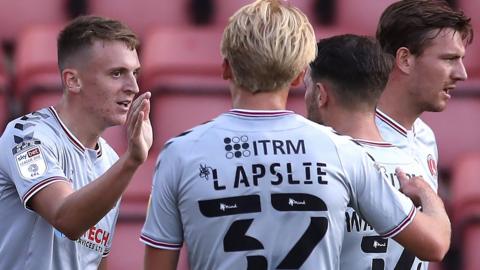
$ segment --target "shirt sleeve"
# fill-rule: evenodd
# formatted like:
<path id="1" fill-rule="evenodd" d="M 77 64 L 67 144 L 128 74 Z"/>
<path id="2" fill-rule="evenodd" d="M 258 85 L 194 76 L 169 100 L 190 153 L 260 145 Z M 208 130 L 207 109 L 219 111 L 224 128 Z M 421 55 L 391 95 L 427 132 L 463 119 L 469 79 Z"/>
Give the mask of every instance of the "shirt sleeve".
<path id="1" fill-rule="evenodd" d="M 180 181 L 180 176 L 179 167 L 181 169 L 180 160 L 174 153 L 179 151 L 172 150 L 173 146 L 169 146 L 164 149 L 158 158 L 153 181 L 152 190 L 145 223 L 141 233 L 140 240 L 147 245 L 155 248 L 173 250 L 179 250 L 183 242 L 183 232 L 180 214 L 177 205 L 177 193 L 178 181 Z"/>
<path id="2" fill-rule="evenodd" d="M 55 182 L 64 181 L 71 183 L 66 177 L 60 165 L 56 139 L 57 137 L 46 134 L 35 128 L 28 133 L 24 132 L 13 133 L 10 126 L 10 130 L 6 131 L 2 137 L 1 148 L 7 150 L 2 156 L 2 165 L 9 178 L 15 186 L 24 207 L 28 209 L 27 205 L 29 201 L 34 195 L 47 186 Z"/>
<path id="3" fill-rule="evenodd" d="M 405 228 L 413 219 L 416 213 L 416 209 L 411 200 L 392 186 L 380 171 L 371 157 L 359 147 L 358 151 L 343 151 L 340 155 L 341 161 L 348 179 L 351 193 L 351 206 L 363 216 L 369 224 L 371 224 L 380 235 L 386 237 L 393 237 Z"/>

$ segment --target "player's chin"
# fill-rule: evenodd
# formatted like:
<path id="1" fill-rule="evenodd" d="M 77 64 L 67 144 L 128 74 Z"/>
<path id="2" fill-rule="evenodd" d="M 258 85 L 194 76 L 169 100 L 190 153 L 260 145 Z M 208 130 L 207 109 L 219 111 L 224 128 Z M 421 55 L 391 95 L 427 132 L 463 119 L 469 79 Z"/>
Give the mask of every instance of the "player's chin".
<path id="1" fill-rule="evenodd" d="M 118 114 L 114 116 L 109 118 L 109 125 L 112 126 L 124 125 L 126 123 L 127 115 L 125 114 Z"/>

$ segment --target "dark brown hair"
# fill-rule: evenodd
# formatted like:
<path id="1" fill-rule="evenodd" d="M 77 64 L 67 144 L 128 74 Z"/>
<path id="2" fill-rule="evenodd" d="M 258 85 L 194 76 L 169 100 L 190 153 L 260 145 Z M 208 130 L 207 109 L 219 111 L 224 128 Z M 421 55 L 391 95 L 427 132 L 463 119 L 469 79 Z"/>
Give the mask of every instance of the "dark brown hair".
<path id="1" fill-rule="evenodd" d="M 380 19 L 376 34 L 382 48 L 389 54 L 396 55 L 397 50 L 401 47 L 405 47 L 409 49 L 412 54 L 420 55 L 431 39 L 435 38 L 442 29 L 451 28 L 461 34 L 462 39 L 466 44 L 470 44 L 473 39 L 473 31 L 469 17 L 465 16 L 463 12 L 454 10 L 443 0 L 403 0 L 394 3 L 387 8 L 383 13 Z"/>
<path id="2" fill-rule="evenodd" d="M 366 104 L 373 109 L 377 103 L 380 96 L 388 80 L 388 78 L 393 66 L 393 57 L 385 53 L 375 39 L 367 37 L 347 34 L 319 40 L 317 45 L 318 51 L 316 59 L 310 64 L 312 81 L 317 82 L 321 80 L 326 80 L 333 84 L 334 94 L 343 106 L 351 108 L 365 107 Z"/>

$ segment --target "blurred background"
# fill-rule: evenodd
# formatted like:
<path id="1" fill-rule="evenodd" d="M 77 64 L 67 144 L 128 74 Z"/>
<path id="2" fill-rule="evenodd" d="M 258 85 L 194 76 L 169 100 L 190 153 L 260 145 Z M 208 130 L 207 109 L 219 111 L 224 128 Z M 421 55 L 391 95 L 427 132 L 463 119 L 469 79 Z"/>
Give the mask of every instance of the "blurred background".
<path id="1" fill-rule="evenodd" d="M 109 261 L 110 269 L 140 269 L 143 261 L 143 246 L 138 239 L 145 216 L 155 160 L 164 142 L 168 139 L 229 109 L 231 105 L 227 82 L 221 79 L 220 39 L 228 18 L 240 7 L 251 0 L 43 0 L 0 0 L 0 117 L 0 131 L 8 121 L 26 113 L 56 103 L 62 94 L 61 83 L 56 61 L 56 37 L 60 29 L 71 19 L 82 14 L 94 14 L 118 19 L 130 26 L 140 36 L 141 44 L 138 50 L 142 68 L 139 84 L 141 89 L 152 91 L 152 111 L 151 116 L 155 140 L 148 160 L 137 172 L 122 200 L 121 212 Z M 480 270 L 480 180 L 477 173 L 480 167 L 480 0 L 449 0 L 453 7 L 463 10 L 472 20 L 476 37 L 473 44 L 468 47 L 464 61 L 469 77 L 466 82 L 459 83 L 445 111 L 441 113 L 426 113 L 422 117 L 435 131 L 439 149 L 439 192 L 446 204 L 453 226 L 453 239 L 451 249 L 443 263 L 431 264 L 431 269 L 442 270 L 459 269 Z M 298 7 L 310 18 L 318 39 L 338 34 L 350 33 L 374 36 L 377 23 L 381 13 L 393 0 L 289 0 L 292 4 Z M 106 131 L 104 136 L 120 155 L 127 147 L 125 130 L 121 127 L 114 127 Z M 304 115 L 303 87 L 291 91 L 288 108 Z M 182 251 L 179 269 L 189 269 L 185 255 Z"/>

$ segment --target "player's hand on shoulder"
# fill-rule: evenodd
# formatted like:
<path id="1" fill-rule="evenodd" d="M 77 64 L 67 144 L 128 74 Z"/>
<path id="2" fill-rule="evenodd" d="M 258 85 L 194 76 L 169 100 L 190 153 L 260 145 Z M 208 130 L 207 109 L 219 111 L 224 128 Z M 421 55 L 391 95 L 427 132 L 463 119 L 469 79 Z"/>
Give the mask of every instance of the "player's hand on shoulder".
<path id="1" fill-rule="evenodd" d="M 127 154 L 131 160 L 139 164 L 143 163 L 147 158 L 149 149 L 152 146 L 153 138 L 152 128 L 149 116 L 150 112 L 150 102 L 151 92 L 145 92 L 134 100 L 128 114 L 126 122 L 128 141 L 128 147 Z"/>
<path id="2" fill-rule="evenodd" d="M 426 196 L 437 195 L 435 193 L 428 183 L 424 180 L 422 176 L 415 176 L 410 178 L 399 168 L 396 169 L 396 174 L 400 183 L 400 191 L 412 200 L 415 206 L 421 206 L 421 198 Z"/>

